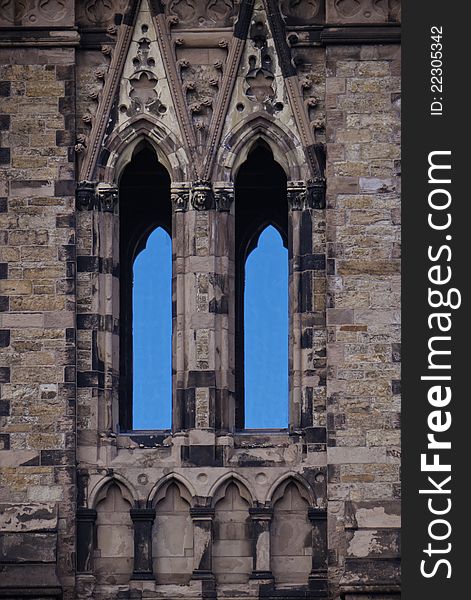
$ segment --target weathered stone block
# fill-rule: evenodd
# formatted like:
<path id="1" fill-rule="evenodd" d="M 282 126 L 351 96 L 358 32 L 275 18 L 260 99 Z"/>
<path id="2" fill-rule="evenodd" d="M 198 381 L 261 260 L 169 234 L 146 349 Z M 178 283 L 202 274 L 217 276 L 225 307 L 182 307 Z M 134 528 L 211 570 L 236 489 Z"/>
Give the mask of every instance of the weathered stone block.
<path id="1" fill-rule="evenodd" d="M 27 562 L 54 563 L 56 560 L 57 533 L 40 533 L 36 532 L 32 533 L 5 533 L 0 538 L 0 562 L 14 562 L 23 563 Z"/>

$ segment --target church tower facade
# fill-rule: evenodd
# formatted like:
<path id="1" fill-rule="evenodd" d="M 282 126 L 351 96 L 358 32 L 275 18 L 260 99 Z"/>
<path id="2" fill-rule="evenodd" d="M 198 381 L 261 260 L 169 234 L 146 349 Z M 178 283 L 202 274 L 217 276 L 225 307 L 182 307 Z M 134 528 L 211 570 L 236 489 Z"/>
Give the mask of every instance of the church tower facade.
<path id="1" fill-rule="evenodd" d="M 400 587 L 400 2 L 395 0 L 12 0 L 0 3 L 0 347 L 0 597 L 44 600 L 179 599 L 263 599 L 398 600 Z M 275 227 L 288 251 L 288 386 L 285 428 L 254 428 L 247 418 L 244 300 L 245 262 L 267 225 Z M 133 346 L 133 263 L 157 226 L 171 238 L 171 422 L 167 428 L 136 427 Z"/>

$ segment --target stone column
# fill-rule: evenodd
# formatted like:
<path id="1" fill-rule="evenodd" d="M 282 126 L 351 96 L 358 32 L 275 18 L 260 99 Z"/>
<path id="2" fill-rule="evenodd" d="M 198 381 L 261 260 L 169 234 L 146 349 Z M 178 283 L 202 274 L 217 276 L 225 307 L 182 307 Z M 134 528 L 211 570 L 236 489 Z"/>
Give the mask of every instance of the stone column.
<path id="1" fill-rule="evenodd" d="M 270 566 L 270 526 L 273 515 L 273 508 L 256 507 L 254 508 L 249 508 L 249 513 L 251 517 L 252 523 L 253 553 L 253 570 L 251 576 L 254 579 L 273 579 L 273 575 Z"/>
<path id="2" fill-rule="evenodd" d="M 97 513 L 95 509 L 83 508 L 79 508 L 76 513 L 77 525 L 77 573 L 93 573 L 93 561 L 94 535 Z"/>
<path id="3" fill-rule="evenodd" d="M 175 429 L 206 429 L 229 430 L 233 421 L 234 403 L 233 367 L 230 352 L 231 340 L 229 310 L 233 280 L 233 271 L 229 265 L 232 227 L 228 224 L 233 218 L 230 214 L 233 192 L 228 187 L 213 189 L 211 182 L 197 181 L 191 185 L 174 183 L 172 187 L 172 200 L 174 209 L 173 230 L 175 263 L 174 296 L 175 315 L 174 328 L 175 369 L 176 373 L 174 388 L 176 401 L 174 416 Z"/>
<path id="4" fill-rule="evenodd" d="M 80 242 L 77 252 L 77 341 L 81 349 L 77 363 L 77 386 L 82 405 L 87 405 L 92 418 L 88 428 L 102 434 L 115 431 L 119 420 L 118 391 L 119 366 L 117 362 L 119 343 L 118 327 L 119 309 L 117 267 L 119 263 L 119 220 L 117 215 L 118 189 L 113 183 L 83 181 L 78 184 L 76 192 L 77 226 Z M 79 460 L 81 448 L 79 445 Z"/>
<path id="5" fill-rule="evenodd" d="M 134 527 L 134 566 L 132 578 L 133 580 L 154 580 L 152 558 L 152 529 L 156 513 L 154 508 L 135 508 L 130 510 L 130 514 Z"/>
<path id="6" fill-rule="evenodd" d="M 120 342 L 118 326 L 119 320 L 119 296 L 118 292 L 120 284 L 116 267 L 119 265 L 119 225 L 118 208 L 119 194 L 117 185 L 102 182 L 97 185 L 97 201 L 99 212 L 100 236 L 98 279 L 100 291 L 98 301 L 99 311 L 103 324 L 97 332 L 97 341 L 93 357 L 94 363 L 92 367 L 103 374 L 99 376 L 100 388 L 98 394 L 98 406 L 103 408 L 98 413 L 98 419 L 99 431 L 109 432 L 116 431 L 119 420 L 119 346 Z"/>
<path id="7" fill-rule="evenodd" d="M 323 182 L 289 181 L 288 186 L 290 267 L 290 364 L 290 402 L 289 421 L 291 429 L 311 427 L 315 424 L 325 426 L 326 345 L 325 324 L 326 290 L 325 219 L 325 198 Z M 316 412 L 316 419 L 312 418 Z"/>
<path id="8" fill-rule="evenodd" d="M 194 529 L 194 567 L 192 579 L 201 580 L 214 580 L 214 576 L 212 572 L 212 549 L 214 509 L 207 507 L 195 507 L 190 509 L 190 516 L 192 517 Z"/>
<path id="9" fill-rule="evenodd" d="M 188 244 L 187 220 L 186 215 L 189 206 L 190 184 L 184 182 L 178 183 L 173 182 L 171 187 L 172 217 L 172 253 L 174 257 L 172 273 L 172 344 L 173 370 L 175 374 L 172 378 L 172 395 L 173 399 L 172 414 L 172 426 L 174 432 L 194 426 L 194 400 L 185 387 L 184 382 L 187 362 L 186 339 L 185 333 L 187 317 L 185 307 L 185 286 L 186 256 Z"/>
<path id="10" fill-rule="evenodd" d="M 322 508 L 315 508 L 311 507 L 307 513 L 312 525 L 312 567 L 309 579 L 309 585 L 310 589 L 318 591 L 326 590 L 327 582 L 327 515 L 327 511 Z"/>

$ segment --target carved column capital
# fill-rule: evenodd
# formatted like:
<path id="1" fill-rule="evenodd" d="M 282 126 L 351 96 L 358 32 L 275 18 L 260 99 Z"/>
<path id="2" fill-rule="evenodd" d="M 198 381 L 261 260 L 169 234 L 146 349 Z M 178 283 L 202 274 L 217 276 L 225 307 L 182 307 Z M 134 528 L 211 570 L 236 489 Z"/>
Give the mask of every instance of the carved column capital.
<path id="1" fill-rule="evenodd" d="M 98 204 L 98 208 L 103 212 L 108 212 L 113 213 L 117 207 L 119 194 L 117 185 L 108 183 L 102 182 L 97 185 L 96 189 Z"/>
<path id="2" fill-rule="evenodd" d="M 152 523 L 154 522 L 156 514 L 155 508 L 131 508 L 130 511 L 130 515 L 133 522 L 142 521 L 149 521 Z"/>
<path id="3" fill-rule="evenodd" d="M 215 515 L 215 509 L 211 507 L 200 507 L 190 507 L 190 515 L 193 520 L 212 520 Z"/>
<path id="4" fill-rule="evenodd" d="M 216 209 L 220 212 L 229 212 L 232 204 L 234 200 L 234 187 L 222 187 L 215 189 L 215 201 Z"/>
<path id="5" fill-rule="evenodd" d="M 76 193 L 76 206 L 77 210 L 83 211 L 92 210 L 95 206 L 95 194 L 96 182 L 88 181 L 82 181 L 77 184 Z"/>
<path id="6" fill-rule="evenodd" d="M 208 210 L 214 208 L 214 194 L 212 188 L 211 183 L 208 181 L 197 180 L 194 184 L 191 193 L 191 203 L 194 209 L 200 211 L 204 210 Z"/>
<path id="7" fill-rule="evenodd" d="M 307 191 L 306 187 L 305 182 L 301 181 L 289 181 L 287 188 L 287 197 L 289 209 L 293 211 L 302 210 L 305 208 L 307 195 Z"/>
<path id="8" fill-rule="evenodd" d="M 326 205 L 326 182 L 325 178 L 318 178 L 316 179 L 308 180 L 307 185 L 307 202 L 309 208 L 318 209 L 324 209 Z"/>
<path id="9" fill-rule="evenodd" d="M 311 507 L 308 510 L 308 517 L 311 522 L 326 521 L 327 519 L 327 512 L 325 508 Z"/>
<path id="10" fill-rule="evenodd" d="M 288 181 L 287 192 L 288 203 L 290 210 L 319 209 L 325 208 L 326 183 L 324 178 L 319 178 L 317 179 L 311 179 L 306 182 L 302 181 Z"/>
<path id="11" fill-rule="evenodd" d="M 174 183 L 171 187 L 171 199 L 172 205 L 174 212 L 185 212 L 188 210 L 188 206 L 190 194 L 190 190 L 188 186 L 183 183 L 182 184 Z"/>
<path id="12" fill-rule="evenodd" d="M 84 211 L 96 210 L 104 212 L 114 212 L 117 206 L 119 193 L 118 188 L 115 184 L 104 182 L 82 181 L 78 183 L 76 190 L 76 206 L 77 210 Z"/>
<path id="13" fill-rule="evenodd" d="M 97 513 L 96 509 L 93 509 L 81 507 L 77 509 L 76 516 L 77 521 L 84 522 L 95 522 L 97 517 Z"/>
<path id="14" fill-rule="evenodd" d="M 249 513 L 253 521 L 257 520 L 258 521 L 270 521 L 273 517 L 274 511 L 272 507 L 249 507 Z"/>

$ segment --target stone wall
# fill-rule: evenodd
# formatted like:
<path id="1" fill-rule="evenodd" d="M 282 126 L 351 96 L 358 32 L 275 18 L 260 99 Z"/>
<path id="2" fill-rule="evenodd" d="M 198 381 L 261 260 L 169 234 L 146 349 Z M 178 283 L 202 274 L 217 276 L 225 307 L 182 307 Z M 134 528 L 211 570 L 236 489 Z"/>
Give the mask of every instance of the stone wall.
<path id="1" fill-rule="evenodd" d="M 330 546 L 332 550 L 332 569 L 340 574 L 344 587 L 360 583 L 374 570 L 373 561 L 380 555 L 384 560 L 377 581 L 387 587 L 396 582 L 399 556 L 400 496 L 400 119 L 400 48 L 392 45 L 338 45 L 327 48 L 326 78 L 328 207 L 327 212 L 328 283 L 327 293 L 328 376 L 328 477 Z"/>
<path id="2" fill-rule="evenodd" d="M 1 206 L 0 287 L 1 305 L 0 322 L 2 353 L 0 406 L 2 426 L 0 459 L 2 532 L 1 560 L 11 562 L 1 566 L 1 587 L 44 588 L 45 595 L 74 585 L 75 509 L 75 230 L 75 174 L 73 145 L 75 90 L 75 52 L 73 48 L 24 48 L 0 48 L 1 114 L 1 163 L 0 168 Z"/>

